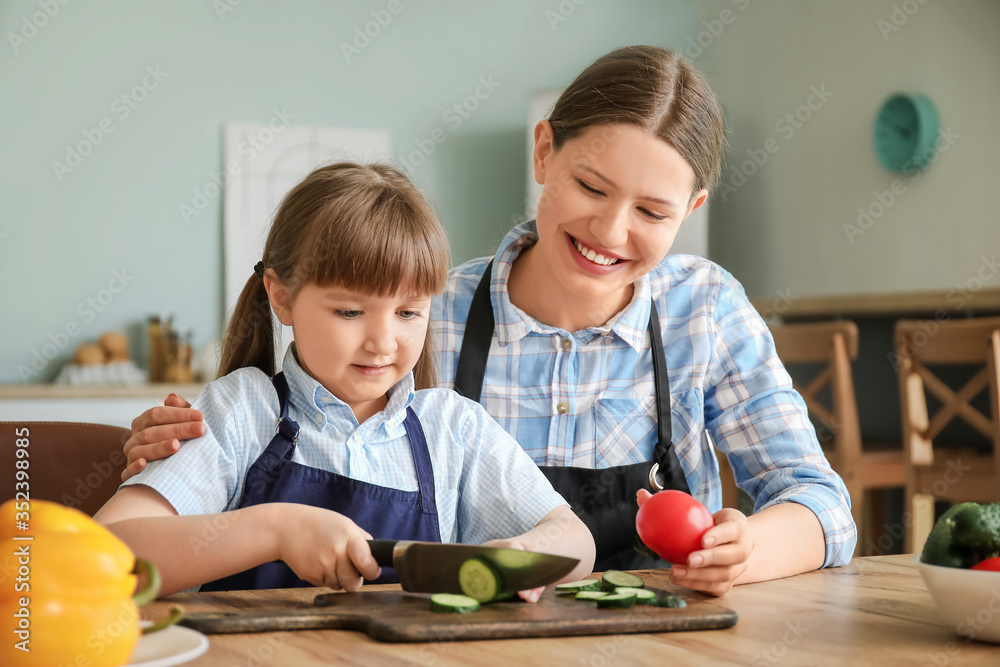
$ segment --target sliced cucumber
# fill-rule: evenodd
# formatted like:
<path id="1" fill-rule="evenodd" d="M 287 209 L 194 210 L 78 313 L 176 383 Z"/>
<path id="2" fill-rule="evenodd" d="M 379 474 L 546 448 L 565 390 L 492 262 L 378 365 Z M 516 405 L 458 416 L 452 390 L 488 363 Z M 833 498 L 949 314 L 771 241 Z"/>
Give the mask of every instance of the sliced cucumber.
<path id="1" fill-rule="evenodd" d="M 578 581 L 562 583 L 555 586 L 555 591 L 562 593 L 575 593 L 583 591 L 598 591 L 601 587 L 601 580 L 597 579 L 587 579 Z"/>
<path id="2" fill-rule="evenodd" d="M 655 605 L 657 604 L 656 595 L 653 591 L 637 588 L 620 587 L 615 590 L 615 594 L 632 594 L 636 596 L 636 604 Z"/>
<path id="3" fill-rule="evenodd" d="M 632 608 L 636 603 L 636 594 L 615 593 L 606 595 L 596 600 L 598 608 Z"/>
<path id="4" fill-rule="evenodd" d="M 481 603 L 487 603 L 502 597 L 502 580 L 498 570 L 489 559 L 478 557 L 467 559 L 460 567 L 458 575 L 460 587 L 465 595 Z"/>
<path id="5" fill-rule="evenodd" d="M 440 593 L 442 594 L 433 594 L 430 599 L 431 610 L 436 612 L 449 613 L 466 613 L 479 611 L 480 605 L 478 601 L 470 597 L 462 595 L 448 594 Z"/>
<path id="6" fill-rule="evenodd" d="M 686 601 L 681 596 L 671 595 L 667 595 L 658 599 L 656 603 L 658 607 L 679 608 L 683 608 L 687 606 Z"/>
<path id="7" fill-rule="evenodd" d="M 576 593 L 575 600 L 583 600 L 594 601 L 605 597 L 609 595 L 609 593 L 601 591 L 594 591 L 589 590 Z"/>
<path id="8" fill-rule="evenodd" d="M 635 575 L 621 571 L 609 570 L 603 575 L 601 589 L 610 592 L 614 592 L 618 587 L 639 588 L 644 588 L 644 583 L 642 579 Z"/>

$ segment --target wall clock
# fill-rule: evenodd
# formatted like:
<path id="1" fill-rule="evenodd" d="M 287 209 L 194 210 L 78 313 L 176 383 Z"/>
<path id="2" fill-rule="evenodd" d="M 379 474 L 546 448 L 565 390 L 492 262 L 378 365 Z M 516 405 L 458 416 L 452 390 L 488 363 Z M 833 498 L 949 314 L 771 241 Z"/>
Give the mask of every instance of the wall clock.
<path id="1" fill-rule="evenodd" d="M 892 171 L 912 173 L 926 168 L 934 158 L 939 126 L 938 114 L 931 100 L 924 95 L 899 93 L 891 96 L 882 104 L 875 119 L 873 139 L 876 154 L 882 166 Z"/>

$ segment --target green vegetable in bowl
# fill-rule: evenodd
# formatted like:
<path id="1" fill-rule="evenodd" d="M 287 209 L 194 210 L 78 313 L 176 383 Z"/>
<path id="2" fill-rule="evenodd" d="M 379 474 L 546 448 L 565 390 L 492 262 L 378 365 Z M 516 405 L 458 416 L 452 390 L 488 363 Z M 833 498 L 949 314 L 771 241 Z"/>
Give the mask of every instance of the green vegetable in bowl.
<path id="1" fill-rule="evenodd" d="M 922 562 L 933 565 L 957 568 L 969 568 L 988 558 L 1000 556 L 1000 503 L 982 505 L 974 502 L 968 502 L 953 506 L 937 521 L 924 546 L 921 558 Z"/>

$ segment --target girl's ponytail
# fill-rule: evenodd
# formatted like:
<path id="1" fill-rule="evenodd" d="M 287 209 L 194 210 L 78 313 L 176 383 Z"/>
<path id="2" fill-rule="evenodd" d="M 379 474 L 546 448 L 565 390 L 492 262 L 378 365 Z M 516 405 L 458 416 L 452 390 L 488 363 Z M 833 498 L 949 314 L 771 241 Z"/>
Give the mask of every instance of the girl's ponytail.
<path id="1" fill-rule="evenodd" d="M 248 280 L 238 299 L 225 334 L 222 345 L 219 375 L 221 377 L 241 368 L 256 367 L 270 377 L 275 374 L 275 353 L 274 332 L 270 304 L 262 277 L 255 272 Z"/>

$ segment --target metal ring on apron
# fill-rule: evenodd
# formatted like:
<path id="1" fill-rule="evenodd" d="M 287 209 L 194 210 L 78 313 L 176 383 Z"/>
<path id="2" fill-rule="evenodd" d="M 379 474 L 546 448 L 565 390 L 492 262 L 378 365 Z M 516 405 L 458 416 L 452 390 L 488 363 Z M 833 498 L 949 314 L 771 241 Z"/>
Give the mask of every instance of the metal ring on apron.
<path id="1" fill-rule="evenodd" d="M 649 480 L 650 486 L 657 492 L 661 491 L 665 488 L 660 483 L 658 479 L 659 466 L 659 462 L 654 462 L 649 471 Z"/>

